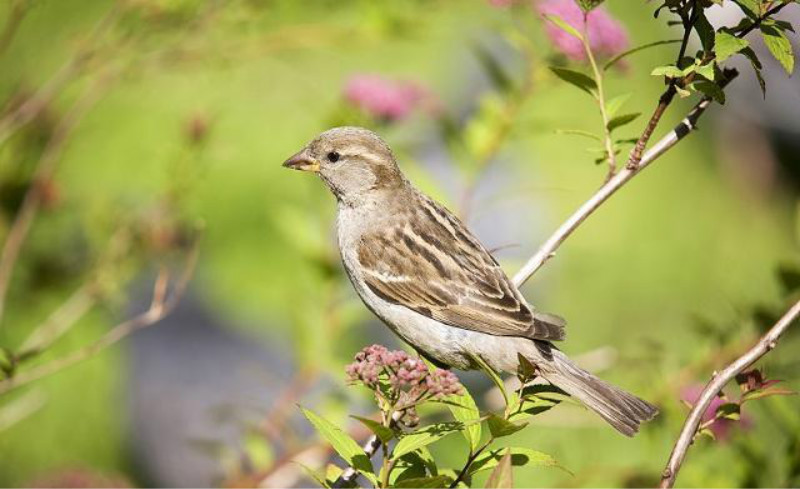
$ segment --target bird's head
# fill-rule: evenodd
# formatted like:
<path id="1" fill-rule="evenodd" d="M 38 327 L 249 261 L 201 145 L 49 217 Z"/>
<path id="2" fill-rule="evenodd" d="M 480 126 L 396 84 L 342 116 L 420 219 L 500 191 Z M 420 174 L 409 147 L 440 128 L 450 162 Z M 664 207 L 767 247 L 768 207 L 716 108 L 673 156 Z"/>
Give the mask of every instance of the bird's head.
<path id="1" fill-rule="evenodd" d="M 366 129 L 355 127 L 338 127 L 324 132 L 311 142 L 307 146 L 284 162 L 282 166 L 293 169 L 317 173 L 340 201 L 353 202 L 363 200 L 372 192 L 382 190 L 394 190 L 402 187 L 406 181 L 397 166 L 393 153 L 387 144 L 375 133 Z"/>

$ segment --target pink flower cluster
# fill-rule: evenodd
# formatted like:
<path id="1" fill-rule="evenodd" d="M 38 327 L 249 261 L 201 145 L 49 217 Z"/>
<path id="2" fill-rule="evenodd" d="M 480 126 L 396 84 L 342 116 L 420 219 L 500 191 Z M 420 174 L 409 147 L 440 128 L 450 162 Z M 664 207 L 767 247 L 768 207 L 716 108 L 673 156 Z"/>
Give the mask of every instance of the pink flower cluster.
<path id="1" fill-rule="evenodd" d="M 452 372 L 444 370 L 431 371 L 422 359 L 411 356 L 403 351 L 390 351 L 381 345 L 373 345 L 363 349 L 355 357 L 355 361 L 346 367 L 346 373 L 349 381 L 353 383 L 361 383 L 370 388 L 375 390 L 383 380 L 398 393 L 403 390 L 414 394 L 410 397 L 417 398 L 427 396 L 440 398 L 444 396 L 461 393 L 463 387 L 456 376 Z"/>
<path id="2" fill-rule="evenodd" d="M 537 9 L 540 14 L 557 16 L 580 32 L 588 34 L 589 43 L 594 53 L 604 56 L 612 56 L 626 49 L 630 43 L 625 28 L 602 7 L 598 7 L 589 12 L 585 17 L 583 12 L 574 0 L 540 0 L 535 3 Z M 581 41 L 551 22 L 547 22 L 545 27 L 547 35 L 557 49 L 571 59 L 584 60 L 586 56 Z"/>
<path id="3" fill-rule="evenodd" d="M 347 101 L 374 118 L 385 121 L 398 121 L 406 118 L 416 109 L 430 101 L 430 93 L 419 83 L 411 81 L 392 80 L 373 74 L 362 74 L 353 76 L 349 79 L 344 89 L 344 96 Z"/>

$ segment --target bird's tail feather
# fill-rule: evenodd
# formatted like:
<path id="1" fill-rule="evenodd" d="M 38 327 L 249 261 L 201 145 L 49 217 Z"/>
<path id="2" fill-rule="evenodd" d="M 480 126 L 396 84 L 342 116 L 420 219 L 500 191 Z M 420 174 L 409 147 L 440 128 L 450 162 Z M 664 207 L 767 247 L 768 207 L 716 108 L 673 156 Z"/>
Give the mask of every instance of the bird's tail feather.
<path id="1" fill-rule="evenodd" d="M 549 381 L 580 401 L 590 409 L 595 412 L 620 432 L 628 436 L 632 436 L 637 433 L 641 423 L 649 420 L 658 414 L 658 408 L 639 398 L 598 378 L 574 364 L 566 355 L 553 347 L 548 353 L 552 354 L 552 363 L 541 374 Z"/>

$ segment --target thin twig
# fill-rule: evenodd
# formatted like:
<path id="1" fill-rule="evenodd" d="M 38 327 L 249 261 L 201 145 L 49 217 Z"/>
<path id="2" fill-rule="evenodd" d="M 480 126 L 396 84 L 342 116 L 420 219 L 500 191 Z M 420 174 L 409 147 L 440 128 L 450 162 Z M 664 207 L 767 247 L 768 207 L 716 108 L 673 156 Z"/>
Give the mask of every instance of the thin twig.
<path id="1" fill-rule="evenodd" d="M 12 0 L 9 7 L 8 17 L 0 35 L 0 55 L 10 46 L 26 14 L 29 10 L 30 4 L 25 0 Z"/>
<path id="2" fill-rule="evenodd" d="M 115 326 L 97 341 L 60 358 L 23 372 L 0 382 L 0 395 L 4 394 L 19 387 L 53 374 L 83 361 L 93 356 L 138 330 L 153 325 L 162 319 L 175 308 L 183 295 L 194 271 L 198 254 L 198 246 L 196 243 L 186 259 L 186 264 L 181 275 L 176 282 L 170 294 L 168 293 L 169 273 L 165 268 L 161 269 L 154 285 L 152 301 L 148 309 L 144 312 Z"/>
<path id="3" fill-rule="evenodd" d="M 62 66 L 55 73 L 39 90 L 15 109 L 4 115 L 0 120 L 0 144 L 4 143 L 7 138 L 22 126 L 33 120 L 46 108 L 68 83 L 76 79 L 82 72 L 83 67 L 92 57 L 99 41 L 113 24 L 119 13 L 119 3 L 115 3 L 104 17 L 99 20 L 81 46 L 69 60 Z"/>
<path id="4" fill-rule="evenodd" d="M 800 301 L 797 301 L 755 345 L 720 372 L 714 375 L 702 392 L 686 420 L 669 458 L 660 483 L 660 488 L 671 488 L 674 484 L 679 471 L 704 415 L 708 407 L 725 385 L 737 375 L 775 348 L 779 339 L 800 315 Z"/>
<path id="5" fill-rule="evenodd" d="M 354 482 L 358 475 L 358 471 L 351 466 L 342 472 L 342 473 L 332 485 L 331 488 L 341 488 Z M 373 434 L 365 443 L 362 448 L 370 459 L 375 455 L 382 444 L 378 436 Z M 396 425 L 402 418 L 404 414 L 404 411 L 395 411 L 392 415 L 390 423 L 390 426 Z"/>
<path id="6" fill-rule="evenodd" d="M 20 252 L 46 194 L 46 185 L 52 177 L 70 135 L 79 122 L 92 106 L 97 102 L 104 92 L 103 88 L 107 86 L 108 78 L 102 77 L 97 82 L 87 88 L 55 128 L 37 164 L 35 173 L 0 253 L 0 325 L 1 327 L 10 280 Z"/>
<path id="7" fill-rule="evenodd" d="M 577 209 L 555 232 L 524 265 L 513 278 L 515 285 L 520 286 L 526 282 L 546 261 L 554 255 L 556 250 L 580 225 L 583 221 L 593 213 L 610 197 L 630 180 L 696 128 L 697 121 L 711 103 L 711 98 L 703 98 L 691 111 L 674 129 L 655 144 L 644 156 L 636 167 L 625 167 L 609 180 L 588 200 Z M 739 74 L 731 69 L 728 73 L 725 85 Z"/>

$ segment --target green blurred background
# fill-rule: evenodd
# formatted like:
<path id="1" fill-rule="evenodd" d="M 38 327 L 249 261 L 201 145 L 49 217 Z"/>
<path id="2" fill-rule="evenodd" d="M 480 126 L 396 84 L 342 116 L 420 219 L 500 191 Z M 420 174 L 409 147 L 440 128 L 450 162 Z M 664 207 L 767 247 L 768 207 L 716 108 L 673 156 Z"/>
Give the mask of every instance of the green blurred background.
<path id="1" fill-rule="evenodd" d="M 5 240 L 38 160 L 70 107 L 89 96 L 93 103 L 67 136 L 51 182 L 53 196 L 38 214 L 13 275 L 0 330 L 0 346 L 12 350 L 95 270 L 111 236 L 121 228 L 136 230 L 129 252 L 104 269 L 104 297 L 61 340 L 29 363 L 44 363 L 86 344 L 144 306 L 156 264 L 181 265 L 182 245 L 152 237 L 202 227 L 198 266 L 181 314 L 139 333 L 83 363 L 0 397 L 5 416 L 21 401 L 35 405 L 29 414 L 0 431 L 0 485 L 252 485 L 281 469 L 300 474 L 273 482 L 308 484 L 301 471 L 283 458 L 302 452 L 316 437 L 297 416 L 295 402 L 311 406 L 344 423 L 346 412 L 371 412 L 364 393 L 344 385 L 343 367 L 357 350 L 374 342 L 401 347 L 357 300 L 340 268 L 333 237 L 334 201 L 318 180 L 282 169 L 279 164 L 322 130 L 355 117 L 342 94 L 348 79 L 359 72 L 412 81 L 425 86 L 467 139 L 482 132 L 503 93 L 480 60 L 490 55 L 514 82 L 526 67 L 513 40 L 521 31 L 535 47 L 533 89 L 484 173 L 445 138 L 436 116 L 421 110 L 401 122 L 358 120 L 377 129 L 398 152 L 401 165 L 413 181 L 455 210 L 472 181 L 478 182 L 466 221 L 512 274 L 560 222 L 602 183 L 605 169 L 594 165 L 583 140 L 555 133 L 556 128 L 596 129 L 600 120 L 590 98 L 539 69 L 556 61 L 533 11 L 496 8 L 483 1 L 129 0 L 118 4 L 105 0 L 2 0 L 0 24 L 5 26 L 20 4 L 28 9 L 0 54 L 0 103 L 7 115 L 23 100 L 60 79 L 56 73 L 78 56 L 42 112 L 0 142 L 0 237 Z M 569 320 L 569 339 L 563 348 L 612 381 L 659 405 L 664 413 L 632 440 L 620 436 L 589 413 L 570 406 L 556 408 L 516 437 L 515 443 L 551 453 L 575 475 L 553 469 L 525 468 L 516 472 L 518 486 L 640 486 L 655 482 L 686 412 L 680 391 L 703 381 L 752 340 L 789 303 L 798 256 L 797 189 L 789 171 L 798 166 L 797 150 L 774 150 L 772 128 L 754 124 L 741 131 L 762 136 L 766 149 L 740 166 L 724 108 L 714 107 L 700 129 L 640 176 L 582 226 L 523 290 L 538 308 L 559 313 Z M 735 425 L 726 439 L 697 442 L 678 481 L 682 486 L 796 486 L 800 479 L 800 403 L 796 397 L 775 397 L 747 405 L 748 422 Z M 608 79 L 611 93 L 633 92 L 627 108 L 649 114 L 663 86 L 649 71 L 672 60 L 675 46 L 664 46 L 634 57 Z M 158 411 L 180 420 L 183 408 L 217 409 L 214 398 L 244 370 L 252 374 L 229 399 L 228 413 L 205 421 L 234 427 L 223 436 L 200 442 L 190 431 L 159 440 Z M 626 25 L 633 45 L 675 36 L 649 3 L 610 0 L 606 7 Z M 800 335 L 792 333 L 764 363 L 768 374 L 796 390 Z M 454 437 L 433 446 L 446 465 L 460 463 L 463 449 Z M 194 321 L 207 322 L 230 344 L 230 354 L 215 356 L 216 336 L 195 335 Z M 678 121 L 692 105 L 683 99 L 671 109 L 658 135 Z M 176 457 L 166 469 L 151 459 L 163 445 Z M 465 380 L 478 399 L 490 383 L 470 374 Z M 181 472 L 182 459 L 204 467 L 196 478 Z M 239 346 L 266 362 L 241 364 Z M 158 379 L 177 379 L 164 390 L 147 388 Z M 268 422 L 277 409 L 287 422 L 276 428 Z M 247 416 L 236 410 L 238 399 L 249 399 Z M 638 121 L 624 130 L 633 138 L 644 122 Z M 158 337 L 163 326 L 175 334 Z"/>

